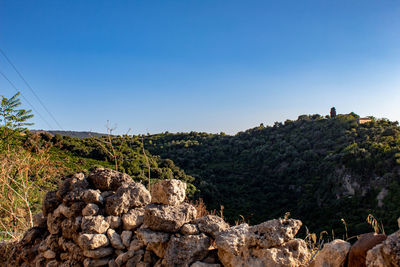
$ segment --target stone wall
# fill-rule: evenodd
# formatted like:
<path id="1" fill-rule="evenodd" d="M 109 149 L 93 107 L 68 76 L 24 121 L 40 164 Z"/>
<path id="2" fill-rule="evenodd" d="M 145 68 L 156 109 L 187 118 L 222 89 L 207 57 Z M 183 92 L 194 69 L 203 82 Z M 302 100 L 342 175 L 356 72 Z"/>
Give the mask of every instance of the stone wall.
<path id="1" fill-rule="evenodd" d="M 136 183 L 127 175 L 109 169 L 97 168 L 86 177 L 81 173 L 65 178 L 56 191 L 48 192 L 43 200 L 42 212 L 34 216 L 35 227 L 28 230 L 19 242 L 0 245 L 0 266 L 126 266 L 188 266 L 197 267 L 240 266 L 307 266 L 311 256 L 304 241 L 294 237 L 301 226 L 301 221 L 292 219 L 277 219 L 253 226 L 245 224 L 231 227 L 220 217 L 212 215 L 198 218 L 196 208 L 185 201 L 186 184 L 178 180 L 164 180 L 154 185 L 151 194 L 142 184 Z"/>

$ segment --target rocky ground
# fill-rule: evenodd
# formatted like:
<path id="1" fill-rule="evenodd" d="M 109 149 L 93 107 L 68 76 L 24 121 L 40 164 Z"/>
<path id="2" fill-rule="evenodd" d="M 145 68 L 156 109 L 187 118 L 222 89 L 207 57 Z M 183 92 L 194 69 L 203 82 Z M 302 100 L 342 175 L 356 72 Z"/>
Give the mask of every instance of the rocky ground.
<path id="1" fill-rule="evenodd" d="M 245 224 L 230 227 L 221 217 L 210 215 L 199 218 L 195 207 L 185 201 L 186 184 L 178 180 L 164 180 L 154 185 L 151 193 L 141 184 L 136 183 L 127 175 L 109 169 L 97 168 L 86 177 L 81 173 L 66 178 L 56 191 L 47 192 L 43 202 L 42 213 L 36 214 L 34 218 L 35 227 L 28 230 L 21 241 L 0 244 L 0 266 L 111 266 L 161 266 L 215 267 L 222 266 L 232 267 L 241 266 L 327 266 L 400 266 L 400 246 L 399 231 L 389 236 L 369 234 L 359 239 L 353 246 L 342 240 L 337 240 L 325 245 L 318 254 L 311 253 L 305 241 L 295 237 L 302 224 L 300 220 L 288 219 L 276 219 L 252 226 Z"/>

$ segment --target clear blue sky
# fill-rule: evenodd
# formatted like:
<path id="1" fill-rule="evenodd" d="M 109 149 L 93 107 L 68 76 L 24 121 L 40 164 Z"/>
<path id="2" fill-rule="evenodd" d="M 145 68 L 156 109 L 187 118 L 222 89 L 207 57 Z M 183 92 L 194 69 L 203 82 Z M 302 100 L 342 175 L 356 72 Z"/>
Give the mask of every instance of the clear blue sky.
<path id="1" fill-rule="evenodd" d="M 372 115 L 400 121 L 400 0 L 338 0 L 228 1 L 216 0 L 189 1 L 112 1 L 90 0 L 81 1 L 35 0 L 30 1 L 0 0 L 0 46 L 7 54 L 65 130 L 88 130 L 104 132 L 107 119 L 117 126 L 117 133 L 124 133 L 131 127 L 131 134 L 187 131 L 225 132 L 234 133 L 254 126 L 297 118 L 301 114 L 327 114 L 333 105 L 339 114 L 353 111 L 362 116 Z M 58 128 L 3 57 L 0 57 L 0 68 L 54 128 Z M 15 90 L 0 76 L 0 95 L 11 96 Z M 49 129 L 37 114 L 34 119 L 36 129 Z"/>

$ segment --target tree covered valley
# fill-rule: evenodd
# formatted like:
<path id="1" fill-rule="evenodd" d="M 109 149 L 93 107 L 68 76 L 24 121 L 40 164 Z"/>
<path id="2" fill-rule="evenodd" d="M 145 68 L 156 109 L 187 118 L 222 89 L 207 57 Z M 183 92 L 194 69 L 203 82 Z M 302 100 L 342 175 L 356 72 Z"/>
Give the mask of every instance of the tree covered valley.
<path id="1" fill-rule="evenodd" d="M 368 215 L 373 214 L 388 233 L 397 228 L 397 219 L 400 213 L 400 128 L 397 122 L 372 117 L 370 122 L 360 124 L 355 113 L 334 116 L 302 115 L 296 120 L 277 122 L 272 126 L 261 125 L 233 135 L 192 132 L 188 133 L 164 133 L 151 135 L 97 136 L 78 138 L 45 132 L 26 132 L 15 139 L 11 145 L 11 151 L 2 155 L 2 161 L 28 154 L 37 168 L 30 171 L 32 205 L 33 212 L 39 209 L 43 193 L 54 188 L 62 176 L 79 171 L 87 172 L 92 168 L 99 165 L 125 172 L 137 181 L 154 183 L 161 179 L 177 178 L 188 183 L 187 195 L 190 201 L 203 201 L 209 210 L 221 215 L 232 224 L 243 222 L 254 224 L 273 218 L 288 216 L 302 220 L 304 224 L 303 231 L 321 232 L 326 231 L 333 237 L 351 236 L 370 231 L 372 227 L 365 221 Z"/>

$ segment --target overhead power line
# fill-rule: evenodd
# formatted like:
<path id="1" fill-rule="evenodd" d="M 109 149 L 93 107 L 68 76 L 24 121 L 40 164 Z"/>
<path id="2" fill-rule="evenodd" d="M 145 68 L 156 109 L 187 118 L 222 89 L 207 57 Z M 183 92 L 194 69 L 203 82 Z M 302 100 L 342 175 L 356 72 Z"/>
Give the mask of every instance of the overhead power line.
<path id="1" fill-rule="evenodd" d="M 12 67 L 19 76 L 30 90 L 41 105 L 50 116 L 60 129 L 63 130 L 63 128 L 53 115 L 48 109 L 38 96 L 30 85 L 26 80 L 21 73 L 11 61 L 9 58 L 1 48 L 0 49 L 0 53 L 4 56 L 7 61 Z"/>
<path id="2" fill-rule="evenodd" d="M 13 88 L 14 88 L 16 92 L 20 92 L 21 94 L 21 96 L 27 104 L 31 107 L 34 112 L 38 114 L 41 119 L 47 124 L 50 129 L 54 129 L 53 128 L 48 122 L 40 113 L 41 112 L 37 111 L 27 98 L 23 95 L 11 81 L 1 70 L 0 73 L 4 78 L 4 79 L 8 81 Z"/>

